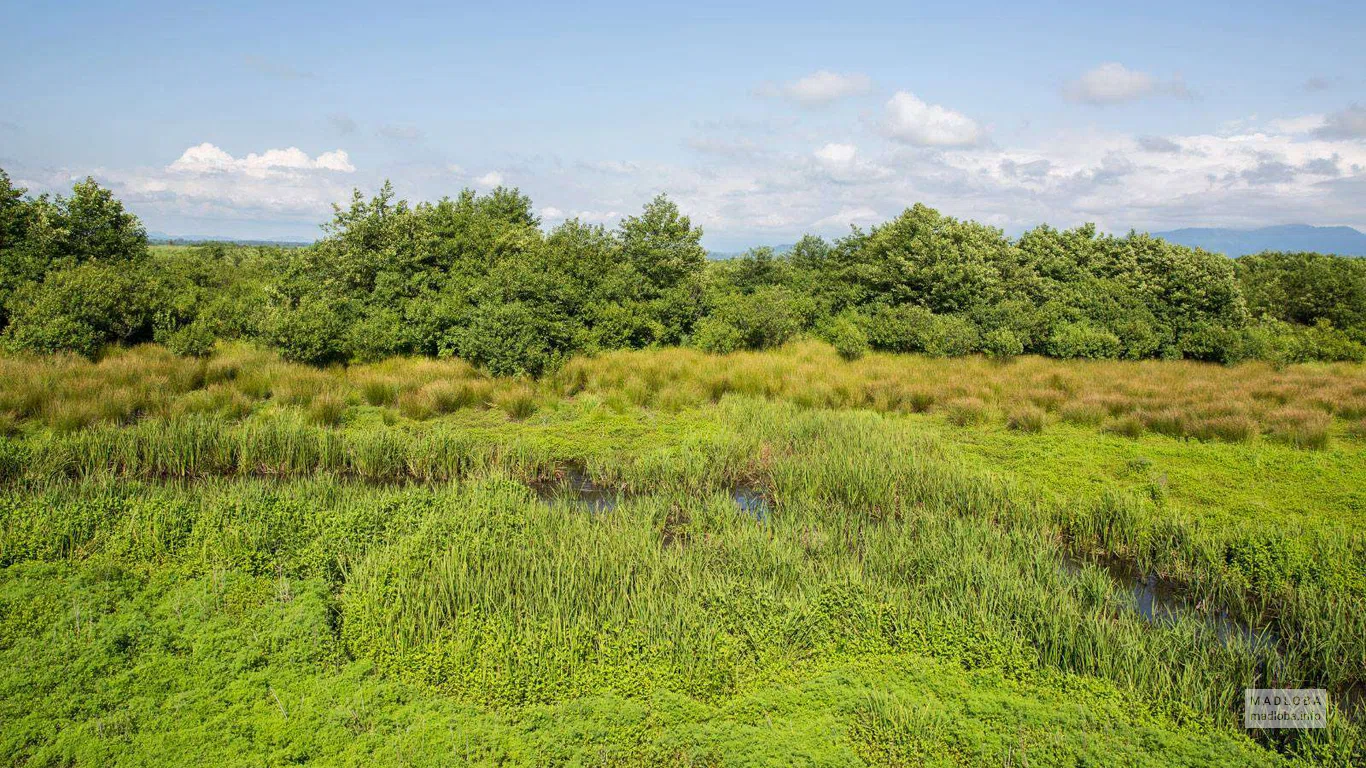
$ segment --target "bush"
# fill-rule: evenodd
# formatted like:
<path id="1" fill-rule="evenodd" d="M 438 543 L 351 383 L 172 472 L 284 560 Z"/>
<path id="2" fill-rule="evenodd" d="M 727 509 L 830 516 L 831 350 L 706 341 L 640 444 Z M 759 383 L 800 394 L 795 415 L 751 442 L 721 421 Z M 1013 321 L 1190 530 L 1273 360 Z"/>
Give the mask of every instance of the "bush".
<path id="1" fill-rule="evenodd" d="M 976 325 L 967 317 L 960 315 L 937 315 L 934 319 L 929 336 L 925 344 L 925 353 L 936 356 L 954 357 L 970 354 L 978 349 L 980 342 L 980 336 Z"/>
<path id="2" fill-rule="evenodd" d="M 763 287 L 748 295 L 730 293 L 714 299 L 715 307 L 712 313 L 698 322 L 697 327 L 713 318 L 730 327 L 739 337 L 738 348 L 757 350 L 780 346 L 806 327 L 808 317 L 814 312 L 814 306 L 809 297 L 799 296 L 786 288 L 776 287 Z M 708 344 L 718 342 L 728 344 L 733 333 L 714 327 L 703 336 Z M 719 348 L 707 351 L 723 351 Z M 719 332 L 722 336 L 712 336 Z"/>
<path id="3" fill-rule="evenodd" d="M 155 337 L 158 342 L 166 346 L 169 351 L 178 356 L 199 358 L 208 356 L 213 350 L 217 339 L 206 323 L 196 320 L 188 324 L 172 329 L 158 329 Z"/>
<path id="4" fill-rule="evenodd" d="M 859 359 L 868 353 L 870 346 L 868 336 L 855 320 L 847 316 L 842 316 L 833 319 L 826 324 L 821 333 L 822 337 L 834 346 L 839 355 L 845 360 L 850 361 Z"/>
<path id="5" fill-rule="evenodd" d="M 388 308 L 368 308 L 348 326 L 346 337 L 347 358 L 356 362 L 374 362 L 412 350 L 402 317 L 397 312 Z"/>
<path id="6" fill-rule="evenodd" d="M 274 315 L 272 325 L 272 340 L 286 360 L 315 365 L 320 365 L 345 360 L 345 339 L 347 332 L 346 320 L 330 300 L 323 298 L 306 298 L 291 308 L 280 308 Z"/>
<path id="7" fill-rule="evenodd" d="M 443 354 L 453 354 L 474 364 L 484 366 L 494 375 L 538 375 L 558 367 L 573 349 L 570 337 L 569 323 L 564 322 L 546 307 L 523 302 L 483 304 L 471 313 L 466 326 L 453 330 L 443 348 Z"/>
<path id="8" fill-rule="evenodd" d="M 982 339 L 982 350 L 990 357 L 1000 359 L 1010 358 L 1022 354 L 1024 350 L 1024 345 L 1012 330 L 1005 328 L 998 328 L 987 333 Z"/>
<path id="9" fill-rule="evenodd" d="M 933 335 L 935 316 L 926 308 L 914 305 L 901 305 L 892 307 L 879 307 L 870 316 L 867 325 L 867 333 L 872 347 L 882 350 L 902 353 L 925 352 L 927 340 Z"/>
<path id="10" fill-rule="evenodd" d="M 17 294 L 13 301 L 11 322 L 6 332 L 9 345 L 16 349 L 40 353 L 71 352 L 93 359 L 105 344 L 144 340 L 150 336 L 154 297 L 149 295 L 141 271 L 95 264 L 89 264 L 49 274 L 43 282 Z"/>
<path id="11" fill-rule="evenodd" d="M 1114 359 L 1119 357 L 1122 350 L 1122 345 L 1118 337 L 1112 332 L 1084 323 L 1065 323 L 1057 328 L 1050 337 L 1048 344 L 1048 350 L 1051 355 L 1066 359 L 1078 358 L 1095 359 Z"/>
<path id="12" fill-rule="evenodd" d="M 1205 324 L 1184 336 L 1180 341 L 1182 356 L 1188 359 L 1220 363 L 1234 363 L 1245 359 L 1247 346 L 1243 334 L 1238 330 L 1212 324 Z"/>
<path id="13" fill-rule="evenodd" d="M 695 325 L 692 337 L 692 344 L 703 351 L 715 354 L 728 354 L 741 348 L 745 340 L 740 330 L 729 323 L 717 317 L 705 317 Z"/>

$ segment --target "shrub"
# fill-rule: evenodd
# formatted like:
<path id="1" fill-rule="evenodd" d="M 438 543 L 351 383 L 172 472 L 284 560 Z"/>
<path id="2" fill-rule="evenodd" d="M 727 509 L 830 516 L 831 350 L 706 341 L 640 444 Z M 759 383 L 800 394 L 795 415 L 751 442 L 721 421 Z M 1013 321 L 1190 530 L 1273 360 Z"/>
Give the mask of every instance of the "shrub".
<path id="1" fill-rule="evenodd" d="M 272 319 L 271 337 L 274 344 L 280 349 L 282 357 L 291 361 L 315 365 L 343 361 L 345 354 L 346 320 L 331 299 L 324 298 L 306 298 L 293 307 L 278 309 Z"/>
<path id="2" fill-rule="evenodd" d="M 213 351 L 216 341 L 215 335 L 206 323 L 196 320 L 173 330 L 162 331 L 157 334 L 157 341 L 165 345 L 169 351 L 178 356 L 200 358 L 209 356 Z"/>
<path id="3" fill-rule="evenodd" d="M 953 357 L 970 354 L 978 349 L 980 342 L 980 336 L 976 325 L 964 315 L 937 315 L 934 319 L 929 335 L 925 343 L 925 352 L 931 355 Z"/>
<path id="4" fill-rule="evenodd" d="M 871 345 L 877 349 L 894 352 L 907 353 L 925 351 L 927 342 L 933 334 L 935 316 L 926 308 L 914 305 L 900 305 L 891 307 L 885 306 L 879 307 L 869 316 L 867 331 Z"/>
<path id="5" fill-rule="evenodd" d="M 830 320 L 822 330 L 822 337 L 833 345 L 840 356 L 847 361 L 857 360 L 867 354 L 870 348 L 869 340 L 867 335 L 857 322 L 847 316 L 841 316 Z"/>
<path id="6" fill-rule="evenodd" d="M 691 341 L 694 346 L 703 351 L 715 354 L 728 354 L 741 348 L 744 341 L 742 332 L 729 323 L 719 318 L 709 316 L 700 320 L 694 328 Z"/>
<path id="7" fill-rule="evenodd" d="M 1122 351 L 1122 345 L 1118 337 L 1112 332 L 1084 323 L 1064 323 L 1051 334 L 1048 344 L 1048 352 L 1054 356 L 1066 359 L 1080 358 L 1093 359 L 1117 359 Z"/>
<path id="8" fill-rule="evenodd" d="M 713 300 L 716 306 L 709 318 L 715 318 L 729 326 L 739 338 L 739 348 L 757 350 L 779 346 L 791 339 L 806 326 L 808 317 L 815 311 L 810 297 L 800 296 L 785 288 L 765 286 L 748 295 L 729 293 Z M 733 334 L 723 330 L 720 336 L 709 339 L 729 343 Z M 698 327 L 708 319 L 702 318 Z M 719 348 L 707 351 L 724 351 Z"/>
<path id="9" fill-rule="evenodd" d="M 89 264 L 49 274 L 43 282 L 18 294 L 12 302 L 11 322 L 5 333 L 12 348 L 39 353 L 72 352 L 93 359 L 105 344 L 140 340 L 149 337 L 155 297 L 149 294 L 140 271 L 97 264 Z"/>
<path id="10" fill-rule="evenodd" d="M 558 367 L 574 348 L 572 323 L 561 317 L 550 307 L 520 301 L 511 303 L 491 303 L 482 305 L 472 312 L 466 325 L 452 331 L 443 346 L 442 354 L 453 354 L 474 364 L 484 366 L 494 375 L 538 375 Z"/>
<path id="11" fill-rule="evenodd" d="M 1180 347 L 1184 358 L 1226 364 L 1238 362 L 1247 356 L 1247 343 L 1241 331 L 1211 323 L 1200 326 L 1180 339 Z"/>
<path id="12" fill-rule="evenodd" d="M 998 359 L 1006 359 L 1022 354 L 1024 350 L 1024 345 L 1012 330 L 1005 328 L 998 328 L 986 333 L 982 340 L 982 350 L 990 357 Z"/>

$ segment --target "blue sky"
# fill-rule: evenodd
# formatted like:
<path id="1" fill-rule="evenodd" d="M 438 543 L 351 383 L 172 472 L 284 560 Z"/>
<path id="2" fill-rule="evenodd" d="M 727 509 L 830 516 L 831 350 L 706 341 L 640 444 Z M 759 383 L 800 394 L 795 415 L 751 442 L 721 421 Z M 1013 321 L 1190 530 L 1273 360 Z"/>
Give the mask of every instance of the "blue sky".
<path id="1" fill-rule="evenodd" d="M 87 173 L 113 187 L 154 231 L 311 239 L 335 202 L 391 178 L 402 195 L 415 200 L 503 183 L 528 192 L 548 225 L 570 216 L 610 224 L 664 190 L 703 226 L 712 249 L 791 241 L 806 231 L 832 235 L 889 218 L 916 201 L 1016 232 L 1043 221 L 1065 226 L 1091 220 L 1110 230 L 1301 223 L 1366 225 L 1366 3 L 1078 3 L 752 3 L 695 3 L 669 8 L 637 3 L 479 5 L 406 4 L 386 12 L 373 4 L 245 2 L 213 10 L 172 3 L 18 3 L 0 0 L 9 51 L 0 80 L 0 166 L 33 191 L 62 190 Z"/>

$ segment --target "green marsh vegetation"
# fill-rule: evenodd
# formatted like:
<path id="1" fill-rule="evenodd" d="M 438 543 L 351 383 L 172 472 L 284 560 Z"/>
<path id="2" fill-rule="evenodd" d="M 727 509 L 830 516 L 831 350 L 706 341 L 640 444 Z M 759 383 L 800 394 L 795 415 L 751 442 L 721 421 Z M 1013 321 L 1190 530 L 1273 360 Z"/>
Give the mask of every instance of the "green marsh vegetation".
<path id="1" fill-rule="evenodd" d="M 541 380 L 493 377 L 458 360 L 401 359 L 320 370 L 241 345 L 195 360 L 152 346 L 112 352 L 97 363 L 74 357 L 4 357 L 1 396 L 8 429 L 0 454 L 7 491 L 0 511 L 7 754 L 41 764 L 233 757 L 225 762 L 578 763 L 1057 764 L 1128 759 L 1155 764 L 1351 764 L 1361 757 L 1360 715 L 1337 709 L 1328 731 L 1289 739 L 1247 738 L 1237 727 L 1242 687 L 1259 683 L 1321 685 L 1343 695 L 1361 686 L 1366 653 L 1363 443 L 1346 414 L 1309 401 L 1325 392 L 1347 398 L 1366 370 L 1352 365 L 1218 367 L 1195 363 L 950 359 L 875 354 L 847 362 L 831 346 L 813 342 L 720 358 L 686 350 L 628 352 L 574 360 Z M 1161 387 L 1160 371 L 1178 367 L 1191 408 L 1225 390 L 1255 428 L 1240 441 L 1146 430 L 1136 438 L 1063 416 L 1069 403 L 1128 396 L 1119 381 Z M 1158 576 L 1178 593 L 1182 610 L 1146 619 L 1119 565 Z M 572 491 L 539 498 L 533 488 L 577 467 L 618 498 L 610 507 L 575 503 Z M 1326 415 L 1328 442 L 1310 447 L 1281 439 L 1275 430 L 1286 407 Z M 763 493 L 764 515 L 738 508 L 732 496 L 741 486 Z M 974 398 L 982 416 L 960 425 L 950 404 Z M 938 395 L 933 401 L 886 394 L 891 382 Z M 1039 430 L 1011 423 L 1027 407 Z"/>
<path id="2" fill-rule="evenodd" d="M 919 207 L 874 232 L 708 264 L 693 227 L 664 199 L 612 232 L 575 223 L 542 234 L 525 198 L 509 190 L 408 207 L 386 192 L 343 209 L 321 243 L 300 250 L 219 246 L 147 249 L 135 220 L 94 184 L 78 185 L 70 199 L 31 199 L 1 194 L 5 353 L 0 355 L 0 752 L 12 764 L 841 765 L 1359 765 L 1366 757 L 1360 694 L 1366 679 L 1366 403 L 1359 266 L 1328 256 L 1269 254 L 1236 262 L 1148 239 L 1040 229 L 1017 239 Z M 1249 735 L 1238 727 L 1243 687 L 1327 687 L 1334 702 L 1327 730 Z"/>

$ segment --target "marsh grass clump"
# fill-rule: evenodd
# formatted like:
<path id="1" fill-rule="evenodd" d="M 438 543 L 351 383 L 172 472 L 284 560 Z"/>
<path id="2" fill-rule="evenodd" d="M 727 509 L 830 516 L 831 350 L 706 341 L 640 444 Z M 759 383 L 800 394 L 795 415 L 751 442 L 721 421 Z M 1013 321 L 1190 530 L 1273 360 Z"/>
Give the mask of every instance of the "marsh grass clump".
<path id="1" fill-rule="evenodd" d="M 1060 417 L 1067 423 L 1084 426 L 1095 426 L 1104 422 L 1108 412 L 1102 404 L 1090 401 L 1076 401 L 1065 404 L 1060 410 Z"/>
<path id="2" fill-rule="evenodd" d="M 1047 412 L 1041 407 L 1022 406 L 1013 410 L 1008 414 L 1006 423 L 1008 428 L 1012 430 L 1029 433 L 1037 433 L 1042 432 L 1047 422 Z"/>
<path id="3" fill-rule="evenodd" d="M 1106 432 L 1133 439 L 1137 439 L 1143 435 L 1146 429 L 1144 421 L 1137 416 L 1129 415 L 1108 421 L 1104 427 Z"/>
<path id="4" fill-rule="evenodd" d="M 1331 417 L 1323 411 L 1303 408 L 1284 408 L 1272 413 L 1269 417 L 1270 424 L 1268 434 L 1271 439 L 1297 448 L 1319 450 L 1327 447 L 1330 437 Z"/>
<path id="5" fill-rule="evenodd" d="M 388 379 L 376 377 L 361 379 L 359 384 L 361 395 L 365 402 L 371 406 L 384 407 L 392 406 L 397 403 L 400 391 L 398 382 Z"/>
<path id="6" fill-rule="evenodd" d="M 1160 410 L 1148 412 L 1139 412 L 1138 417 L 1143 423 L 1145 430 L 1175 438 L 1182 438 L 1188 436 L 1190 432 L 1189 417 L 1185 412 L 1171 408 L 1164 408 Z"/>
<path id="7" fill-rule="evenodd" d="M 326 391 L 314 396 L 308 407 L 309 418 L 313 423 L 325 426 L 334 427 L 341 423 L 347 408 L 347 403 L 344 395 L 336 391 Z"/>
<path id="8" fill-rule="evenodd" d="M 1201 440 L 1215 440 L 1232 443 L 1248 442 L 1254 438 L 1259 432 L 1257 423 L 1249 417 L 1240 415 L 1225 415 L 1200 419 L 1190 426 L 1191 435 Z"/>
<path id="9" fill-rule="evenodd" d="M 987 407 L 984 401 L 979 398 L 971 397 L 953 399 L 944 405 L 944 413 L 949 422 L 960 427 L 973 426 L 983 423 L 987 416 Z"/>
<path id="10" fill-rule="evenodd" d="M 537 409 L 537 398 L 535 390 L 531 386 L 524 384 L 501 388 L 493 395 L 493 401 L 496 407 L 513 419 L 524 419 L 532 415 Z"/>

